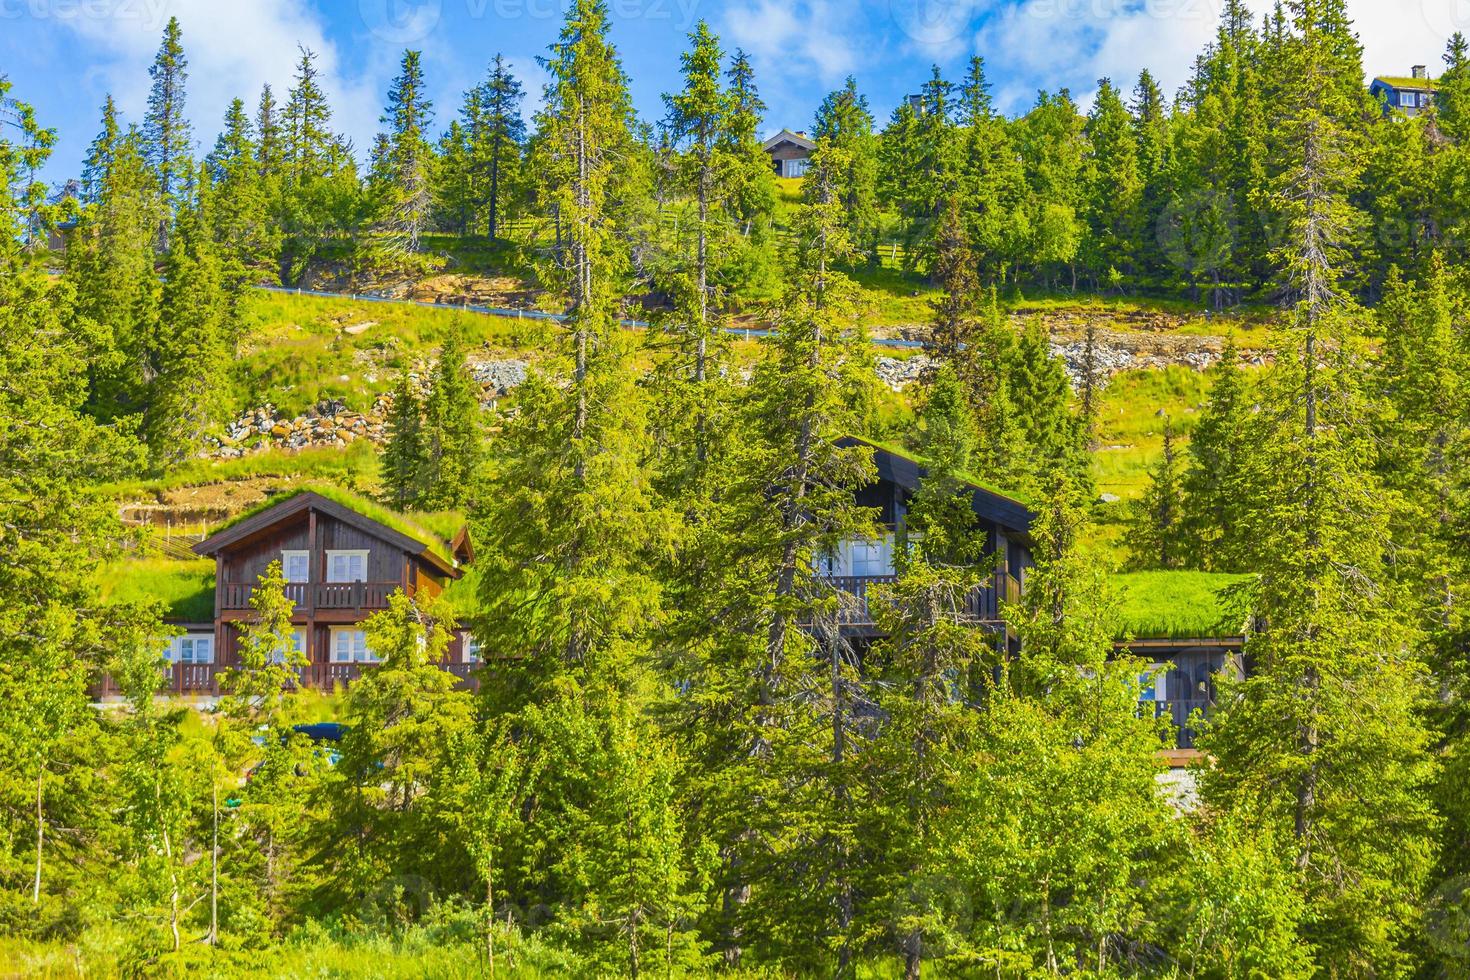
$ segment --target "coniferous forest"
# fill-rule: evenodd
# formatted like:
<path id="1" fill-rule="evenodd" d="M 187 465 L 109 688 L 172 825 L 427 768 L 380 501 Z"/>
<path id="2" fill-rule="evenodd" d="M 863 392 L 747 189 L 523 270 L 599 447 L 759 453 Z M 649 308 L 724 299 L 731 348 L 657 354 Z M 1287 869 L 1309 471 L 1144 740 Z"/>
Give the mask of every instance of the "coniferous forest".
<path id="1" fill-rule="evenodd" d="M 1103 78 L 1087 111 L 1061 88 L 1013 118 L 996 110 L 981 57 L 958 79 L 934 71 L 883 121 L 851 78 L 816 107 L 804 176 L 778 179 L 761 139 L 772 130 L 750 59 L 698 23 L 656 119 L 636 114 L 605 0 L 571 0 L 534 100 L 503 53 L 456 105 L 433 105 L 420 51 L 404 51 L 370 148 L 337 133 L 316 54 L 302 47 L 290 91 L 241 93 L 206 146 L 190 113 L 188 24 L 170 20 L 152 65 L 146 114 L 130 121 L 109 97 L 75 180 L 43 182 L 57 134 L 31 107 L 24 77 L 0 82 L 0 973 L 43 976 L 489 976 L 1455 978 L 1470 972 L 1470 429 L 1470 44 L 1448 37 L 1430 106 L 1410 117 L 1372 96 L 1345 0 L 1286 0 L 1260 20 L 1232 0 L 1182 89 Z M 454 541 L 452 587 L 387 594 L 362 627 L 373 665 L 332 691 L 306 684 L 297 574 L 285 558 L 254 578 L 207 698 L 176 697 L 165 662 L 185 627 L 224 608 L 180 615 L 128 500 L 312 465 L 324 499 Z M 279 380 L 315 356 L 299 296 L 287 341 L 263 313 L 262 288 L 354 293 L 443 270 L 485 269 L 534 291 L 542 318 L 510 321 L 531 370 L 489 409 L 473 369 L 489 321 L 447 311 L 436 333 L 384 339 L 385 438 L 320 452 L 218 458 L 240 410 L 294 393 Z M 1184 415 L 1164 415 L 1131 499 L 1109 503 L 1098 478 L 1107 420 L 1090 327 L 1080 375 L 1016 306 L 1078 299 L 1228 325 Z M 1115 572 L 1149 582 L 1228 581 L 1196 638 L 1238 636 L 1207 711 L 1194 716 L 1182 798 L 1163 777 L 1181 725 L 1148 709 L 1154 664 L 1124 613 Z M 971 504 L 979 487 L 1030 513 L 1023 582 L 982 625 L 965 604 L 1003 560 Z M 880 383 L 871 331 L 875 282 L 920 313 L 924 364 L 901 393 Z M 831 556 L 894 533 L 890 575 L 865 598 L 875 627 L 858 643 Z M 880 478 L 878 455 L 924 464 L 898 527 L 859 492 Z M 459 675 L 440 665 L 472 633 L 479 659 Z"/>

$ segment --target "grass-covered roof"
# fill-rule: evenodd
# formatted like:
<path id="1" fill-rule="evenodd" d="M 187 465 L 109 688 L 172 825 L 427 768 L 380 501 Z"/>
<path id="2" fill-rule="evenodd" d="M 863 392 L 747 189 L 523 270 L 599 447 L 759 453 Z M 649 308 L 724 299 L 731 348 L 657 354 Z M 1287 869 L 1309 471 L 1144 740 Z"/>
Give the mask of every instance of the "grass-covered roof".
<path id="1" fill-rule="evenodd" d="M 1397 89 L 1413 89 L 1435 91 L 1439 85 L 1435 79 L 1404 76 L 1377 76 L 1374 80 Z"/>
<path id="2" fill-rule="evenodd" d="M 1240 635 L 1244 630 L 1244 616 L 1234 612 L 1228 599 L 1228 590 L 1250 580 L 1252 576 L 1177 570 L 1128 573 L 1112 576 L 1111 583 L 1118 598 L 1122 629 L 1135 638 L 1163 639 L 1192 638 Z"/>
<path id="3" fill-rule="evenodd" d="M 968 473 L 960 473 L 960 477 L 973 487 L 994 495 L 1010 499 L 1028 507 L 1034 507 L 1033 501 L 1021 492 L 1014 490 L 1002 490 Z M 912 449 L 900 444 L 872 438 L 867 436 L 856 436 L 855 438 L 884 451 L 913 460 L 923 466 L 928 466 L 928 462 L 924 456 Z"/>
<path id="4" fill-rule="evenodd" d="M 236 515 L 216 529 L 216 533 L 230 528 L 255 515 L 306 493 L 314 493 L 423 544 L 427 549 L 451 566 L 455 564 L 450 539 L 464 523 L 460 515 L 446 512 L 417 515 L 407 515 L 393 510 L 367 497 L 330 484 L 313 482 L 300 485 L 286 492 L 274 495 Z"/>

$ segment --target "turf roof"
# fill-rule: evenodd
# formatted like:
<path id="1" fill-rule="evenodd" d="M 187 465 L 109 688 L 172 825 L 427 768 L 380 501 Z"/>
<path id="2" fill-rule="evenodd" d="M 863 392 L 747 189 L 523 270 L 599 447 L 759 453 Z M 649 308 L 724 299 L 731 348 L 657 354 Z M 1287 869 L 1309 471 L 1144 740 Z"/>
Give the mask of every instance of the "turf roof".
<path id="1" fill-rule="evenodd" d="M 1174 639 L 1241 635 L 1244 631 L 1244 616 L 1233 609 L 1228 590 L 1250 581 L 1254 576 L 1191 571 L 1169 570 L 1118 574 L 1110 579 L 1118 600 L 1121 625 L 1125 632 L 1137 639 Z"/>
<path id="2" fill-rule="evenodd" d="M 429 529 L 419 522 L 399 512 L 390 509 L 367 497 L 325 483 L 307 483 L 295 487 L 289 491 L 273 495 L 256 505 L 236 515 L 216 529 L 215 533 L 228 529 L 253 516 L 305 493 L 313 493 L 356 512 L 367 518 L 420 542 L 430 551 L 452 567 L 456 564 L 451 543 L 446 537 Z M 426 515 L 426 521 L 445 528 L 449 520 L 449 514 Z"/>

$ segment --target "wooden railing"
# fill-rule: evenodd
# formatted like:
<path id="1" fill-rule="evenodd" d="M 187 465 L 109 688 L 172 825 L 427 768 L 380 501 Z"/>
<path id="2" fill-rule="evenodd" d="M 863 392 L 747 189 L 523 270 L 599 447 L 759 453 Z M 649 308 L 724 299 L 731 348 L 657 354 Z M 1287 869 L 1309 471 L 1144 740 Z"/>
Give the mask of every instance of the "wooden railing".
<path id="1" fill-rule="evenodd" d="M 834 587 L 851 598 L 841 604 L 838 615 L 839 622 L 847 626 L 874 626 L 871 602 L 876 597 L 871 590 L 892 584 L 898 580 L 894 575 L 881 576 L 834 576 L 830 580 Z M 964 612 L 966 617 L 976 622 L 990 624 L 1000 622 L 1002 617 L 996 589 L 988 584 L 973 590 L 966 599 Z M 1011 602 L 1019 601 L 1021 593 L 1020 582 L 1012 576 L 1004 575 L 1004 600 Z"/>
<path id="2" fill-rule="evenodd" d="M 403 585 L 397 582 L 346 582 L 342 583 L 287 583 L 283 591 L 297 608 L 334 609 L 379 609 L 387 607 L 389 596 Z M 223 583 L 220 594 L 221 608 L 227 610 L 241 610 L 250 608 L 250 598 L 257 583 Z"/>

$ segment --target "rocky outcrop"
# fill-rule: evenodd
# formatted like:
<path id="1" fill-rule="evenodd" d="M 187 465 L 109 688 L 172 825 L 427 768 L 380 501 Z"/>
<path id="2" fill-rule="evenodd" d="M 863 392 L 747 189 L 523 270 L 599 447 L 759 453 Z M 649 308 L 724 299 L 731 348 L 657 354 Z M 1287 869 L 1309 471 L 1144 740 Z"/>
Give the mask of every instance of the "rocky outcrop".
<path id="1" fill-rule="evenodd" d="M 354 411 L 338 399 L 321 402 L 302 415 L 287 417 L 269 404 L 245 412 L 227 425 L 223 434 L 210 440 L 202 455 L 211 458 L 236 458 L 271 448 L 295 450 L 317 447 L 345 447 L 361 439 L 380 444 L 387 440 L 386 419 L 393 402 L 391 393 L 381 393 L 375 399 L 370 409 L 364 412 Z M 470 373 L 480 386 L 482 407 L 493 408 L 498 400 L 526 380 L 528 363 L 520 360 L 470 362 Z M 424 398 L 430 393 L 427 371 L 409 374 Z"/>

